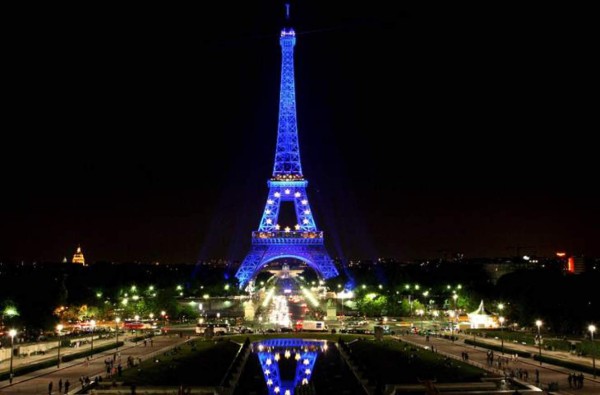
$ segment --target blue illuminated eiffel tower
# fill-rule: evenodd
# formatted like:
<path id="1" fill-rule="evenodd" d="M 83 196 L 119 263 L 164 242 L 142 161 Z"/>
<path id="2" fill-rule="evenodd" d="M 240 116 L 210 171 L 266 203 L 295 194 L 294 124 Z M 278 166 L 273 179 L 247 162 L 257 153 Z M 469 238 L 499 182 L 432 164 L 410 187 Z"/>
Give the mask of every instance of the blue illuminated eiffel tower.
<path id="1" fill-rule="evenodd" d="M 318 273 L 320 278 L 325 279 L 337 276 L 338 272 L 324 246 L 324 235 L 317 227 L 310 206 L 306 190 L 308 182 L 303 176 L 301 162 L 297 127 L 294 76 L 294 60 L 293 53 L 296 40 L 293 28 L 284 28 L 280 35 L 280 44 L 282 52 L 281 80 L 278 130 L 273 177 L 268 181 L 269 191 L 266 204 L 258 230 L 252 233 L 252 248 L 242 263 L 236 274 L 241 289 L 252 281 L 265 264 L 278 259 L 293 258 L 301 260 Z M 281 202 L 294 202 L 297 222 L 294 224 L 278 224 Z M 289 20 L 289 5 L 287 15 Z"/>

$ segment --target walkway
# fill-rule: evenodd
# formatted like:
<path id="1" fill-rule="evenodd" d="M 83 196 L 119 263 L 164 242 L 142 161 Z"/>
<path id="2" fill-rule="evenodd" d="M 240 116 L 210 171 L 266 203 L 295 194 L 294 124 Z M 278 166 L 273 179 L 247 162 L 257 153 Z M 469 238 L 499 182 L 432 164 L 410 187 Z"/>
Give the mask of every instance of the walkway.
<path id="1" fill-rule="evenodd" d="M 25 394 L 48 394 L 48 385 L 52 380 L 53 384 L 52 394 L 58 394 L 58 382 L 61 378 L 64 384 L 68 379 L 71 385 L 68 394 L 74 394 L 81 389 L 80 377 L 87 376 L 91 379 L 100 376 L 105 380 L 111 380 L 106 377 L 105 360 L 114 356 L 116 350 L 109 350 L 95 355 L 88 363 L 83 359 L 62 363 L 60 368 L 52 367 L 15 377 L 11 386 L 8 380 L 0 382 L 0 395 Z M 173 336 L 157 336 L 153 338 L 153 347 L 149 341 L 145 347 L 143 342 L 138 342 L 137 345 L 131 342 L 126 342 L 125 346 L 120 348 L 122 366 L 126 368 L 126 360 L 130 356 L 137 360 L 138 358 L 145 359 L 161 353 L 177 345 L 184 343 L 188 339 Z"/>
<path id="2" fill-rule="evenodd" d="M 55 347 L 44 354 L 40 354 L 28 356 L 17 356 L 13 357 L 13 369 L 16 370 L 20 367 L 30 365 L 44 361 L 49 360 L 57 361 L 58 357 L 58 348 Z M 61 347 L 60 354 L 61 352 L 61 357 L 91 349 L 91 344 L 88 342 L 79 347 Z M 103 339 L 94 339 L 94 349 L 97 349 L 103 346 L 116 343 L 116 338 Z M 8 372 L 10 367 L 10 358 L 5 359 L 0 361 L 0 373 Z M 134 335 L 124 335 L 119 337 L 119 341 L 126 342 L 128 338 L 132 338 Z"/>
<path id="3" fill-rule="evenodd" d="M 592 375 L 588 374 L 584 374 L 584 383 L 583 388 L 570 388 L 568 381 L 568 375 L 574 371 L 565 368 L 545 363 L 540 366 L 540 362 L 527 358 L 519 358 L 514 361 L 510 358 L 509 354 L 505 354 L 509 361 L 507 367 L 507 371 L 511 370 L 516 371 L 519 369 L 528 371 L 528 377 L 526 381 L 524 377 L 520 381 L 535 385 L 535 370 L 539 371 L 540 388 L 547 389 L 549 383 L 558 383 L 558 390 L 553 393 L 569 395 L 595 395 L 600 394 L 600 378 L 594 379 Z M 394 336 L 394 338 L 423 347 L 435 347 L 436 351 L 442 354 L 446 354 L 455 358 L 461 358 L 462 353 L 468 353 L 469 362 L 474 362 L 476 365 L 484 367 L 488 370 L 497 373 L 502 371 L 488 365 L 487 360 L 487 349 L 478 346 L 476 348 L 471 345 L 466 345 L 463 338 L 454 342 L 444 339 L 431 336 L 428 342 L 425 336 L 411 334 L 409 335 Z M 494 351 L 494 357 L 501 355 L 501 352 Z M 531 351 L 530 346 L 526 351 Z"/>
<path id="4" fill-rule="evenodd" d="M 592 367 L 592 357 L 577 356 L 566 351 L 551 351 L 542 348 L 542 356 L 546 356 L 562 360 L 576 363 Z M 525 345 L 515 342 L 509 341 L 505 341 L 503 347 L 519 351 L 528 352 L 532 354 L 539 354 L 539 350 L 538 346 L 532 345 Z M 500 339 L 485 337 L 476 336 L 475 341 L 495 345 L 500 347 L 502 343 Z M 473 336 L 461 334 L 457 335 L 462 339 L 468 339 L 473 340 Z"/>

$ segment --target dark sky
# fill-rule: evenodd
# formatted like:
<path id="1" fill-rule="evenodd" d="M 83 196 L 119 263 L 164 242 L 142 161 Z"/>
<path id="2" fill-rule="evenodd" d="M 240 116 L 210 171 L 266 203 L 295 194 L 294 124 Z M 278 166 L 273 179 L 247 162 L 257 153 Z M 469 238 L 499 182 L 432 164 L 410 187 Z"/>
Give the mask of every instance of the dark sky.
<path id="1" fill-rule="evenodd" d="M 561 248 L 575 254 L 600 255 L 600 213 L 597 188 L 599 161 L 597 145 L 590 141 L 592 104 L 588 101 L 590 53 L 574 46 L 572 32 L 552 15 L 537 12 L 516 17 L 516 13 L 485 9 L 434 16 L 392 6 L 387 2 L 337 2 L 301 1 L 292 11 L 298 38 L 296 49 L 296 75 L 298 119 L 303 165 L 318 226 L 324 229 L 332 256 L 363 257 L 391 256 L 406 259 L 463 251 L 467 256 L 501 256 L 513 254 L 519 245 L 527 253 L 549 254 Z M 250 232 L 257 227 L 267 193 L 266 181 L 271 174 L 276 135 L 280 58 L 278 35 L 283 17 L 281 2 L 269 1 L 196 8 L 41 10 L 15 14 L 4 61 L 4 117 L 0 161 L 0 260 L 60 260 L 81 243 L 90 260 L 185 262 L 214 257 L 241 259 L 250 245 Z"/>

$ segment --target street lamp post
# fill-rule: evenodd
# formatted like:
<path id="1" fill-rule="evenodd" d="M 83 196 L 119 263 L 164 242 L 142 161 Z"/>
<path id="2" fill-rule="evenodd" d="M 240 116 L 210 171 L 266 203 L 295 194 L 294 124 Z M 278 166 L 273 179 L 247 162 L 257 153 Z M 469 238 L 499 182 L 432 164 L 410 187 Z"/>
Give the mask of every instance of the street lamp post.
<path id="1" fill-rule="evenodd" d="M 164 328 L 166 323 L 165 319 L 166 315 L 166 311 L 162 310 L 160 314 L 162 318 L 163 324 L 163 328 Z"/>
<path id="2" fill-rule="evenodd" d="M 11 356 L 10 360 L 9 377 L 9 383 L 12 384 L 13 378 L 13 366 L 14 346 L 14 338 L 18 332 L 14 329 L 10 329 L 12 330 L 9 330 L 9 335 L 11 339 Z"/>
<path id="3" fill-rule="evenodd" d="M 64 328 L 62 324 L 58 324 L 56 327 L 58 334 L 58 344 L 57 363 L 57 368 L 60 368 L 61 356 L 60 357 L 61 341 L 61 332 L 63 329 Z"/>
<path id="4" fill-rule="evenodd" d="M 421 332 L 423 332 L 424 328 L 424 324 L 423 320 L 424 310 L 422 309 L 418 309 L 417 312 L 417 316 L 418 314 L 421 320 Z"/>
<path id="5" fill-rule="evenodd" d="M 453 294 L 452 299 L 453 297 L 454 303 L 454 311 L 455 311 L 454 315 L 456 318 L 456 322 L 458 322 L 458 317 L 457 304 L 458 294 Z M 452 342 L 454 342 L 453 330 L 452 333 Z M 452 329 L 454 329 L 454 321 L 452 324 Z"/>
<path id="6" fill-rule="evenodd" d="M 536 320 L 535 324 L 536 324 L 538 331 L 538 340 L 539 354 L 539 358 L 540 366 L 542 365 L 542 361 L 541 356 L 542 356 L 541 352 L 542 348 L 542 341 L 541 332 L 540 330 L 542 325 L 542 321 L 540 320 Z"/>
<path id="7" fill-rule="evenodd" d="M 119 344 L 118 336 L 119 334 L 119 329 L 120 317 L 116 317 L 115 319 L 116 329 L 116 349 L 118 352 Z"/>
<path id="8" fill-rule="evenodd" d="M 503 356 L 504 354 L 504 349 L 503 330 L 503 326 L 505 319 L 503 316 L 500 316 L 499 319 L 501 331 L 501 352 Z"/>
<path id="9" fill-rule="evenodd" d="M 502 312 L 504 308 L 504 304 L 500 303 L 498 305 L 499 312 L 500 310 L 500 315 L 499 319 L 501 330 L 501 349 L 502 355 L 504 354 L 503 347 L 503 324 L 505 320 L 506 319 L 502 316 Z"/>
<path id="10" fill-rule="evenodd" d="M 455 314 L 452 310 L 449 314 L 450 319 L 451 335 L 451 339 L 453 343 L 454 341 L 454 334 L 453 336 L 454 330 L 454 325 L 453 320 L 454 322 L 454 316 Z"/>
<path id="11" fill-rule="evenodd" d="M 93 357 L 93 346 L 94 334 L 94 330 L 96 323 L 95 319 L 90 321 L 91 333 L 91 349 L 90 358 Z"/>
<path id="12" fill-rule="evenodd" d="M 593 325 L 589 325 L 588 328 L 589 332 L 590 331 L 592 346 L 592 359 L 593 373 L 593 377 L 596 378 L 596 374 L 595 357 L 595 353 L 594 334 L 596 327 Z"/>

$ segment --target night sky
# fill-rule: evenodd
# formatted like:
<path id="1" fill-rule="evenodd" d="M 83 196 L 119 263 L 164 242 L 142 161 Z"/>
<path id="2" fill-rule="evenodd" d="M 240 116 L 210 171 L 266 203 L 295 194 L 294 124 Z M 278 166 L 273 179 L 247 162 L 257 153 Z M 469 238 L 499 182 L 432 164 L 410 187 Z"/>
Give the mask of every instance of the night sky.
<path id="1" fill-rule="evenodd" d="M 291 10 L 298 39 L 296 47 L 296 82 L 299 131 L 304 174 L 309 181 L 309 199 L 332 256 L 367 258 L 384 256 L 410 259 L 462 252 L 468 257 L 513 255 L 519 246 L 522 253 L 549 255 L 560 249 L 575 254 L 600 255 L 600 195 L 597 190 L 599 162 L 598 147 L 583 134 L 593 131 L 587 79 L 590 52 L 573 47 L 567 29 L 542 14 L 518 18 L 482 10 L 477 18 L 459 13 L 434 17 L 392 7 L 386 2 L 342 2 L 302 1 Z M 277 122 L 280 58 L 278 36 L 283 20 L 282 2 L 268 1 L 200 8 L 79 10 L 78 16 L 55 9 L 15 15 L 4 60 L 4 116 L 0 161 L 0 261 L 57 261 L 72 254 L 80 242 L 89 261 L 193 262 L 210 258 L 242 259 L 250 244 L 250 232 L 257 227 L 266 198 L 266 182 L 272 171 Z"/>

